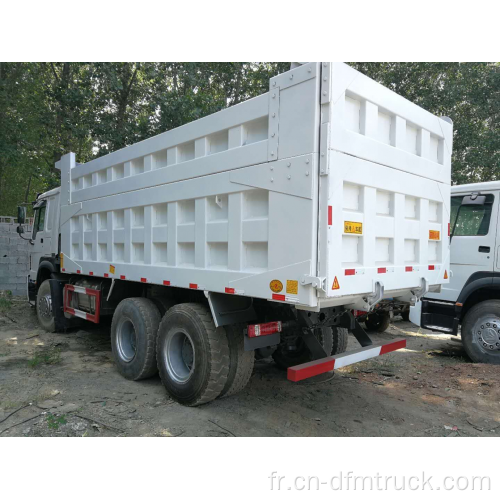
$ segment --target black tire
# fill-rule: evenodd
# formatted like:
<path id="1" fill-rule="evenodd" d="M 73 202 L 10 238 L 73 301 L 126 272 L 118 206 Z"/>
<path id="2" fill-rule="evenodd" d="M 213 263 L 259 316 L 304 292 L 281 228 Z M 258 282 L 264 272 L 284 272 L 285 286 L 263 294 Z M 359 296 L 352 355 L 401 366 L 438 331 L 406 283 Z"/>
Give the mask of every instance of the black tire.
<path id="1" fill-rule="evenodd" d="M 196 406 L 210 402 L 219 396 L 225 387 L 229 370 L 229 351 L 227 337 L 223 328 L 216 329 L 210 311 L 206 306 L 195 303 L 177 304 L 170 309 L 161 321 L 157 341 L 157 361 L 160 377 L 165 387 L 173 399 L 186 406 Z"/>
<path id="2" fill-rule="evenodd" d="M 366 327 L 368 331 L 382 333 L 387 330 L 390 324 L 390 314 L 385 312 L 372 313 L 367 316 L 365 322 Z"/>
<path id="3" fill-rule="evenodd" d="M 334 355 L 343 353 L 346 351 L 348 342 L 348 334 L 349 332 L 347 328 L 339 327 L 332 327 L 333 340 L 333 344 L 331 354 Z"/>
<path id="4" fill-rule="evenodd" d="M 279 368 L 284 369 L 297 365 L 311 361 L 312 359 L 311 353 L 301 338 L 299 336 L 295 350 L 286 350 L 286 344 L 280 344 L 274 352 L 272 356 Z M 332 352 L 333 346 L 333 336 L 332 329 L 328 327 L 323 327 L 314 329 L 314 334 L 324 349 L 326 353 Z"/>
<path id="5" fill-rule="evenodd" d="M 40 324 L 44 330 L 51 333 L 55 332 L 55 320 L 52 309 L 52 300 L 49 280 L 46 280 L 41 283 L 37 293 L 36 306 L 37 317 Z"/>
<path id="6" fill-rule="evenodd" d="M 409 321 L 410 310 L 406 310 L 402 312 L 401 313 L 401 317 L 403 321 Z"/>
<path id="7" fill-rule="evenodd" d="M 244 389 L 249 381 L 253 371 L 255 358 L 254 351 L 244 351 L 244 325 L 229 325 L 224 327 L 227 338 L 229 350 L 229 370 L 226 383 L 220 395 L 222 397 L 231 396 Z"/>
<path id="8" fill-rule="evenodd" d="M 461 333 L 462 343 L 467 354 L 472 361 L 479 363 L 500 364 L 500 300 L 489 300 L 474 305 L 467 313 L 462 323 Z M 481 343 L 479 339 L 479 331 L 485 337 Z M 494 349 L 489 349 L 491 345 Z"/>
<path id="9" fill-rule="evenodd" d="M 172 299 L 164 296 L 154 296 L 156 297 L 151 297 L 151 299 L 158 309 L 160 313 L 161 319 L 165 315 L 168 310 L 176 304 L 175 300 Z"/>
<path id="10" fill-rule="evenodd" d="M 128 298 L 121 301 L 114 312 L 111 327 L 111 344 L 113 356 L 118 370 L 122 376 L 130 380 L 141 380 L 157 374 L 156 355 L 156 340 L 160 319 L 160 314 L 158 309 L 152 301 L 146 298 Z"/>

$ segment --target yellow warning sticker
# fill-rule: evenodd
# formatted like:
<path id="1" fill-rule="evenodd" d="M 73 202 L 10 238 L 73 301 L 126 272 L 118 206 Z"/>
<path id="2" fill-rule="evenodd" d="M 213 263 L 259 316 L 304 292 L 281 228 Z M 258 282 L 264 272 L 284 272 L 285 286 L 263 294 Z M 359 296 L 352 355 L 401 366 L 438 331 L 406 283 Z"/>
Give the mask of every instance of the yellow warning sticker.
<path id="1" fill-rule="evenodd" d="M 60 256 L 60 268 L 64 268 L 64 255 L 61 251 Z"/>
<path id="2" fill-rule="evenodd" d="M 116 273 L 115 272 L 115 266 L 111 265 L 109 267 L 109 272 L 112 274 Z"/>
<path id="3" fill-rule="evenodd" d="M 447 270 L 445 270 L 444 275 L 444 279 L 448 279 L 448 275 Z"/>
<path id="4" fill-rule="evenodd" d="M 281 292 L 283 289 L 283 285 L 281 281 L 279 280 L 272 280 L 270 283 L 270 288 L 272 292 L 277 293 Z"/>
<path id="5" fill-rule="evenodd" d="M 440 231 L 434 230 L 429 230 L 429 240 L 440 240 Z"/>
<path id="6" fill-rule="evenodd" d="M 298 294 L 298 281 L 296 280 L 287 280 L 286 285 L 286 293 L 289 294 Z"/>
<path id="7" fill-rule="evenodd" d="M 339 283 L 337 278 L 335 275 L 334 281 L 332 286 L 332 290 L 336 290 L 340 289 Z"/>
<path id="8" fill-rule="evenodd" d="M 345 221 L 344 222 L 344 233 L 359 234 L 360 236 L 363 232 L 363 224 L 359 222 Z"/>

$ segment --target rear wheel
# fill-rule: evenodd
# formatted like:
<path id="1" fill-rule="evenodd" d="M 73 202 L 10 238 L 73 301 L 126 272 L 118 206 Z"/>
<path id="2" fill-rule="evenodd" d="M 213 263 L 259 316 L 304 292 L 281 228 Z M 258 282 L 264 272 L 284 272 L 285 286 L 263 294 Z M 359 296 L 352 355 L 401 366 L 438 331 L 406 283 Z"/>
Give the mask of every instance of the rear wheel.
<path id="1" fill-rule="evenodd" d="M 472 361 L 480 363 L 500 364 L 500 300 L 490 300 L 475 305 L 468 311 L 462 324 L 461 333 L 462 341 L 465 351 Z"/>
<path id="2" fill-rule="evenodd" d="M 37 293 L 36 309 L 38 320 L 43 329 L 48 332 L 55 333 L 55 320 L 52 308 L 52 298 L 49 280 L 44 280 L 40 286 Z"/>
<path id="3" fill-rule="evenodd" d="M 254 351 L 244 351 L 244 338 L 243 325 L 229 325 L 224 327 L 226 332 L 229 350 L 229 370 L 226 383 L 219 397 L 231 396 L 244 389 L 249 381 L 253 371 L 255 358 Z"/>
<path id="4" fill-rule="evenodd" d="M 151 298 L 151 299 L 158 309 L 160 313 L 160 316 L 163 317 L 169 309 L 175 305 L 176 303 L 174 300 L 163 296 L 156 296 Z"/>
<path id="5" fill-rule="evenodd" d="M 367 316 L 365 320 L 365 324 L 368 330 L 371 331 L 381 333 L 387 330 L 390 324 L 390 314 L 387 312 L 375 312 L 377 313 L 372 313 Z"/>
<path id="6" fill-rule="evenodd" d="M 186 406 L 195 406 L 210 402 L 220 395 L 226 386 L 229 369 L 229 352 L 227 336 L 223 328 L 216 328 L 209 309 L 203 305 L 195 303 L 187 303 L 173 306 L 164 317 L 160 324 L 157 342 L 157 361 L 160 376 L 165 387 L 173 399 Z"/>
<path id="7" fill-rule="evenodd" d="M 291 342 L 282 342 L 277 348 L 272 355 L 273 359 L 280 368 L 285 369 L 300 364 L 308 362 L 312 360 L 312 356 L 310 351 L 300 335 L 298 335 Z M 319 328 L 316 328 L 313 333 L 327 354 L 332 352 L 334 343 L 332 329 L 328 327 L 323 327 Z M 299 329 L 298 324 L 296 329 Z"/>
<path id="8" fill-rule="evenodd" d="M 348 339 L 348 329 L 341 327 L 332 327 L 333 342 L 331 354 L 333 355 L 340 354 L 346 351 L 347 347 Z"/>
<path id="9" fill-rule="evenodd" d="M 111 328 L 111 343 L 113 356 L 117 367 L 121 375 L 130 380 L 138 380 L 150 377 L 157 373 L 156 356 L 156 338 L 160 321 L 160 313 L 151 300 L 144 298 L 127 298 L 120 302 L 114 313 Z"/>

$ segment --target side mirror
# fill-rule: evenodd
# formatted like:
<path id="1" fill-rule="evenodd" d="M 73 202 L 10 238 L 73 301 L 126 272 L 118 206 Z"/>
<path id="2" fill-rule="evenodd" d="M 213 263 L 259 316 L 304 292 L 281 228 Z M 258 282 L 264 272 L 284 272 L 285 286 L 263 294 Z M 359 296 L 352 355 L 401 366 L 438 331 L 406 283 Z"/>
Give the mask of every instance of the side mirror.
<path id="1" fill-rule="evenodd" d="M 20 206 L 18 206 L 17 209 L 18 213 L 17 217 L 18 221 L 18 224 L 24 224 L 26 220 L 26 207 Z"/>

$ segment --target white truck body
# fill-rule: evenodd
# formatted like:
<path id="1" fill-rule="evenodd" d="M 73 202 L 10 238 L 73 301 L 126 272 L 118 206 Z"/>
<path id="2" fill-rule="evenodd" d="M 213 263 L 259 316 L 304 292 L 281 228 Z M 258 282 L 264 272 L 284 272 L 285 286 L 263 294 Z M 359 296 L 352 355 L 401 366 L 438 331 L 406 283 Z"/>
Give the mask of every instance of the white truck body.
<path id="1" fill-rule="evenodd" d="M 444 271 L 449 265 L 448 228 L 449 224 L 452 124 L 412 103 L 346 65 L 338 63 L 307 63 L 271 79 L 269 93 L 81 165 L 72 153 L 65 155 L 55 166 L 61 170 L 60 206 L 48 211 L 43 230 L 61 229 L 61 272 L 96 276 L 216 292 L 237 294 L 289 303 L 297 308 L 315 310 L 340 304 L 367 310 L 376 299 L 423 293 L 429 286 L 445 284 Z M 51 243 L 43 243 L 54 247 L 57 237 L 53 234 Z M 58 191 L 47 197 L 58 201 Z M 39 262 L 31 262 L 35 273 Z"/>

